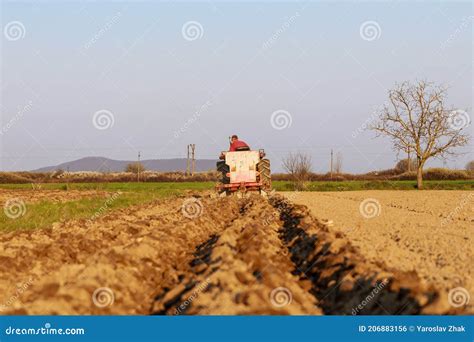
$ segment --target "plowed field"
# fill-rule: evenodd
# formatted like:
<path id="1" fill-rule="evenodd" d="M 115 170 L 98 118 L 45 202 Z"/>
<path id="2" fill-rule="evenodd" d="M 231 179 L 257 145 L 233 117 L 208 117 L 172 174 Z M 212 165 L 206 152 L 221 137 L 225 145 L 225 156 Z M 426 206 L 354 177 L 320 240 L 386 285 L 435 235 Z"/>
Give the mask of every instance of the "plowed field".
<path id="1" fill-rule="evenodd" d="M 458 275 L 456 282 L 442 281 L 440 269 L 421 265 L 425 260 L 430 266 L 434 259 L 430 236 L 443 233 L 441 229 L 426 234 L 415 223 L 412 229 L 399 224 L 404 219 L 389 216 L 380 226 L 392 224 L 384 234 L 374 232 L 369 219 L 353 220 L 355 229 L 345 229 L 351 215 L 334 216 L 338 211 L 329 211 L 312 200 L 314 193 L 290 195 L 290 201 L 277 194 L 267 199 L 255 195 L 242 199 L 234 197 L 220 199 L 198 192 L 125 209 L 114 210 L 93 220 L 73 220 L 55 224 L 49 229 L 23 230 L 0 233 L 0 311 L 4 314 L 162 314 L 174 315 L 191 314 L 311 314 L 417 314 L 466 313 L 471 307 L 469 303 L 454 302 L 448 291 L 455 284 L 472 291 L 468 264 L 454 266 L 455 260 L 462 262 L 472 253 L 472 234 L 466 227 L 446 228 L 455 237 L 447 239 L 450 243 L 439 243 L 439 254 L 443 256 L 447 267 L 456 268 L 449 274 Z M 410 211 L 407 203 L 401 199 L 388 208 L 382 206 L 383 213 L 400 210 L 409 215 L 427 215 L 426 210 Z M 357 207 L 360 197 L 353 192 L 343 196 L 339 210 L 350 209 L 349 202 Z M 359 241 L 376 241 L 379 235 L 380 240 L 373 250 Z M 469 215 L 462 214 L 456 219 L 469 224 Z M 395 253 L 411 249 L 415 251 L 402 253 L 397 260 Z M 309 203 L 312 212 L 304 206 L 293 203 Z M 449 255 L 456 248 L 458 259 Z M 410 240 L 409 234 L 424 234 Z M 415 241 L 405 249 L 404 241 Z M 324 218 L 333 220 L 334 224 L 324 222 Z"/>

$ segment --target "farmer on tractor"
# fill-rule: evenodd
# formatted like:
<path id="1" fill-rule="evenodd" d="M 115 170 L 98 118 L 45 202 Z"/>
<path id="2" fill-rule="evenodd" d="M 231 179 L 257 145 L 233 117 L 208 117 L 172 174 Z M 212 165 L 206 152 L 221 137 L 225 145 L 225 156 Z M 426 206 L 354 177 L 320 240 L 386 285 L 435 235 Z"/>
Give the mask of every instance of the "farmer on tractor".
<path id="1" fill-rule="evenodd" d="M 240 151 L 246 151 L 250 150 L 250 148 L 244 141 L 240 140 L 239 140 L 237 135 L 232 135 L 231 139 L 230 140 L 230 145 L 229 152 Z"/>
<path id="2" fill-rule="evenodd" d="M 219 181 L 215 188 L 223 195 L 238 191 L 242 192 L 251 191 L 258 191 L 261 193 L 265 193 L 271 189 L 270 163 L 269 159 L 265 159 L 265 153 L 263 149 L 255 151 L 252 151 L 247 143 L 239 139 L 237 135 L 229 137 L 230 146 L 228 151 L 222 152 L 219 158 L 221 161 L 217 162 L 217 170 L 220 174 Z"/>
<path id="3" fill-rule="evenodd" d="M 238 139 L 238 135 L 232 135 L 229 139 L 230 146 L 229 148 L 229 152 L 244 151 L 249 151 L 250 149 L 249 145 L 243 141 Z M 223 160 L 224 158 L 225 160 L 225 153 L 221 153 L 219 159 Z"/>

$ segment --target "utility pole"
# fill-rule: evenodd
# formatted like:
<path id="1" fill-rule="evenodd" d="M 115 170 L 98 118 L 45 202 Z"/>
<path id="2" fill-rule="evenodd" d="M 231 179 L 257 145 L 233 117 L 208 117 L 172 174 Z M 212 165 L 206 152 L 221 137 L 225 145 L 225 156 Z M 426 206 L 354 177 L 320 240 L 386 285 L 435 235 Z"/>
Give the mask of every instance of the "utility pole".
<path id="1" fill-rule="evenodd" d="M 186 173 L 184 174 L 188 175 L 189 173 L 190 165 L 189 161 L 190 155 L 190 146 L 188 143 L 187 148 L 187 152 L 186 169 Z"/>
<path id="2" fill-rule="evenodd" d="M 408 157 L 408 163 L 407 168 L 409 173 L 411 170 L 411 165 L 410 152 L 410 148 L 409 146 L 407 151 Z"/>
<path id="3" fill-rule="evenodd" d="M 330 177 L 332 180 L 333 174 L 333 149 L 331 149 L 330 165 Z"/>
<path id="4" fill-rule="evenodd" d="M 138 153 L 137 173 L 137 182 L 140 182 L 140 168 L 141 164 L 140 163 L 140 159 L 141 155 L 140 154 L 140 150 Z"/>
<path id="5" fill-rule="evenodd" d="M 192 155 L 192 170 L 191 175 L 194 175 L 195 171 L 195 144 L 191 144 L 190 147 L 191 145 Z"/>

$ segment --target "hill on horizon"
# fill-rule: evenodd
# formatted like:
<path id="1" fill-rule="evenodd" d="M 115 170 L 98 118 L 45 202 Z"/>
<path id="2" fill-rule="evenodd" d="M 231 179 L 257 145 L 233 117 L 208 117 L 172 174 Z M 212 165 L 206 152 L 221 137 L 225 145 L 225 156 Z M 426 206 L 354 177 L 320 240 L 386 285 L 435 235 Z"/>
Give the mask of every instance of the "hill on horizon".
<path id="1" fill-rule="evenodd" d="M 136 162 L 137 161 L 123 160 L 116 160 L 103 157 L 86 157 L 56 165 L 39 168 L 31 171 L 32 172 L 51 172 L 59 169 L 72 172 L 79 171 L 114 172 L 121 172 L 125 170 L 127 164 Z M 142 160 L 141 162 L 144 166 L 146 170 L 166 172 L 179 171 L 186 171 L 186 158 L 175 158 L 173 159 L 156 159 Z M 196 172 L 201 172 L 215 169 L 216 165 L 216 160 L 210 159 L 196 159 Z"/>

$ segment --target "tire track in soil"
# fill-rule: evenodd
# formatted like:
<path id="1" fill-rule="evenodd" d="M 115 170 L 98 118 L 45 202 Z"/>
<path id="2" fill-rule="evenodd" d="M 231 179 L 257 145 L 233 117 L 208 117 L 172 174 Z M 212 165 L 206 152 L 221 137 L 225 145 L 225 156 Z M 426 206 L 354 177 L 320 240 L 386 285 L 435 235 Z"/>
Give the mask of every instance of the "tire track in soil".
<path id="1" fill-rule="evenodd" d="M 355 314 L 368 315 L 453 314 L 461 312 L 450 307 L 447 300 L 434 288 L 421 281 L 415 272 L 403 272 L 388 269 L 382 262 L 376 264 L 367 262 L 340 233 L 333 233 L 311 216 L 310 212 L 306 206 L 292 204 L 282 196 L 277 195 L 270 198 L 270 202 L 279 212 L 283 226 L 279 231 L 280 238 L 288 249 L 295 267 L 293 273 L 298 276 L 304 281 L 310 281 L 312 285 L 310 291 L 318 299 L 318 305 L 325 314 L 346 315 Z"/>
<path id="2" fill-rule="evenodd" d="M 266 200 L 259 196 L 253 196 L 248 199 L 239 200 L 240 214 L 220 235 L 211 235 L 209 240 L 197 247 L 194 254 L 195 258 L 189 264 L 189 272 L 180 276 L 179 281 L 172 287 L 161 288 L 149 313 L 159 315 L 205 314 L 222 315 L 297 314 L 323 314 L 315 305 L 315 298 L 308 292 L 310 283 L 300 282 L 297 276 L 290 274 L 293 267 L 287 251 L 279 239 L 278 232 L 280 227 L 276 211 Z M 286 289 L 287 291 L 278 293 L 277 289 Z"/>

